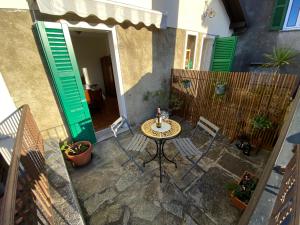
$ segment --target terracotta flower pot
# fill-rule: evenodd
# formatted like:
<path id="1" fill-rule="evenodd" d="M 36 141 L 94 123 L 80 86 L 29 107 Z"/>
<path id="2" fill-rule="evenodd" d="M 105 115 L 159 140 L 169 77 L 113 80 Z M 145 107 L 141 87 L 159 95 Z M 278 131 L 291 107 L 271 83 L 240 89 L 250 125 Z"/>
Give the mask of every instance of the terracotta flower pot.
<path id="1" fill-rule="evenodd" d="M 233 206 L 243 211 L 247 206 L 247 204 L 241 201 L 241 200 L 234 196 L 234 191 L 232 191 L 230 195 L 230 200 Z"/>
<path id="2" fill-rule="evenodd" d="M 81 166 L 85 165 L 89 163 L 91 159 L 91 155 L 93 147 L 91 143 L 88 141 L 80 141 L 73 144 L 80 144 L 78 143 L 84 144 L 89 146 L 87 150 L 84 152 L 80 154 L 76 155 L 71 155 L 66 152 L 66 154 L 67 158 L 71 161 L 73 166 Z"/>
<path id="3" fill-rule="evenodd" d="M 246 203 L 242 201 L 238 198 L 235 196 L 234 195 L 234 191 L 233 191 L 231 192 L 230 193 L 230 200 L 233 206 L 234 206 L 242 211 L 244 211 L 246 209 L 247 205 Z M 240 179 L 238 183 L 240 185 L 246 174 L 249 174 L 252 178 L 256 178 L 255 177 L 252 173 L 245 171 L 243 175 Z"/>

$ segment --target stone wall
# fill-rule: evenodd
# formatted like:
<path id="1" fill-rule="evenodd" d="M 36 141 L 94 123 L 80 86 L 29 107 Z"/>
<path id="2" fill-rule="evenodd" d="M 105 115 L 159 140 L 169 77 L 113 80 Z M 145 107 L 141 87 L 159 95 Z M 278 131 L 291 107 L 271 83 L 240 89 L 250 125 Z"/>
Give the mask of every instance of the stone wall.
<path id="1" fill-rule="evenodd" d="M 275 0 L 267 0 L 263 1 L 259 0 L 241 0 L 241 3 L 244 7 L 245 11 L 247 15 L 248 25 L 248 30 L 244 33 L 239 36 L 235 59 L 233 71 L 250 71 L 250 63 L 262 63 L 266 62 L 264 55 L 266 53 L 271 53 L 274 46 L 279 46 L 290 47 L 300 52 L 300 44 L 299 31 L 270 31 L 273 8 Z M 296 64 L 284 68 L 281 72 L 285 73 L 300 74 L 299 67 L 296 62 Z M 300 54 L 295 61 L 298 62 L 300 59 Z"/>
<path id="2" fill-rule="evenodd" d="M 49 80 L 48 80 L 34 37 L 32 29 L 32 21 L 31 16 L 28 10 L 16 10 L 0 9 L 0 28 L 1 32 L 0 39 L 1 46 L 0 51 L 0 70 L 11 95 L 17 107 L 25 104 L 29 105 L 40 130 L 45 130 L 54 127 L 59 126 L 63 124 L 60 114 L 59 109 L 54 97 Z"/>

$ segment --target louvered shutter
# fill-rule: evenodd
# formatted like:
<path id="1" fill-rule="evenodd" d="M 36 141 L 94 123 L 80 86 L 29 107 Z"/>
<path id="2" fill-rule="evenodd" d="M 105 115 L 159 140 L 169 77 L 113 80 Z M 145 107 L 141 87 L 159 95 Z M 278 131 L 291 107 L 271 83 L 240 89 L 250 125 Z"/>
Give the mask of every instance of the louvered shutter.
<path id="1" fill-rule="evenodd" d="M 281 30 L 283 26 L 285 19 L 288 7 L 289 1 L 290 0 L 275 0 L 275 4 L 273 12 L 271 27 L 272 30 Z"/>
<path id="2" fill-rule="evenodd" d="M 214 46 L 213 51 L 211 63 L 211 71 L 225 71 L 223 72 L 231 71 L 234 58 L 237 41 L 237 37 L 235 36 L 231 36 L 233 37 L 224 37 L 220 38 L 220 37 L 215 38 Z"/>
<path id="3" fill-rule="evenodd" d="M 68 28 L 66 24 L 47 22 L 37 22 L 34 26 L 41 44 L 45 59 L 54 88 L 56 94 L 65 117 L 73 141 L 88 140 L 95 144 L 96 141 L 95 134 L 88 106 L 86 101 L 82 84 L 69 32 Z M 45 116 L 47 116 L 47 112 L 45 112 Z"/>

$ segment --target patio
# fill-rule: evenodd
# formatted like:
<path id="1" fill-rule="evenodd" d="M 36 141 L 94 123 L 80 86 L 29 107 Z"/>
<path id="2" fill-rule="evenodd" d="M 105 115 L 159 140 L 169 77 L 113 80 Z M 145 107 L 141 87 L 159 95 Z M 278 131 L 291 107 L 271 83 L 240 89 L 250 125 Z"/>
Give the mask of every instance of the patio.
<path id="1" fill-rule="evenodd" d="M 233 182 L 239 178 L 245 170 L 260 175 L 269 156 L 269 151 L 262 150 L 250 157 L 246 156 L 223 136 L 219 135 L 208 155 L 199 163 L 205 172 L 198 168 L 194 170 L 184 180 L 180 179 L 182 175 L 190 166 L 190 162 L 177 155 L 176 161 L 179 168 L 175 169 L 174 165 L 166 162 L 163 163 L 164 173 L 163 181 L 160 185 L 159 178 L 158 162 L 152 162 L 146 165 L 144 173 L 140 173 L 132 162 L 123 167 L 120 166 L 127 158 L 118 148 L 113 138 L 99 143 L 94 146 L 93 161 L 84 168 L 73 168 L 67 163 L 68 169 L 84 215 L 88 224 L 106 225 L 119 224 L 143 225 L 158 224 L 162 225 L 169 224 L 187 224 L 191 225 L 202 224 L 208 225 L 223 224 L 237 224 L 242 213 L 230 204 L 225 184 Z M 200 146 L 206 142 L 208 137 L 203 134 L 198 133 L 193 140 L 196 145 Z M 175 146 L 168 141 L 165 146 L 165 152 L 171 157 L 175 155 Z M 182 122 L 182 136 L 188 136 L 192 129 L 190 123 Z M 129 131 L 121 135 L 121 143 L 128 143 L 130 136 Z M 153 154 L 155 150 L 155 144 L 151 140 L 146 149 Z M 141 164 L 143 159 L 148 159 L 149 155 L 145 152 L 138 157 Z"/>

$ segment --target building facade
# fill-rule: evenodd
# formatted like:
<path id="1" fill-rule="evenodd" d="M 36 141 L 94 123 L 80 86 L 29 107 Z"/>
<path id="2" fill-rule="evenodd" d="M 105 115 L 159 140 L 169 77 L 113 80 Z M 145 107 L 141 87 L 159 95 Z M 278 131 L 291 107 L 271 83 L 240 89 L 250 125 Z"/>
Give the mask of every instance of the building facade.
<path id="1" fill-rule="evenodd" d="M 255 70 L 259 66 L 266 61 L 264 54 L 268 54 L 272 52 L 274 47 L 285 47 L 300 51 L 299 24 L 299 1 L 295 0 L 283 0 L 285 1 L 271 0 L 262 1 L 256 0 L 250 1 L 244 0 L 240 0 L 243 6 L 247 15 L 248 27 L 247 31 L 239 35 L 239 40 L 236 51 L 235 62 L 233 70 L 238 71 L 244 71 Z M 284 73 L 299 74 L 299 69 L 297 61 L 299 61 L 300 57 L 299 55 L 295 60 L 294 64 L 285 68 L 280 72 Z"/>
<path id="2" fill-rule="evenodd" d="M 68 132 L 72 129 L 70 119 L 67 111 L 71 106 L 64 108 L 64 99 L 60 95 L 60 91 L 66 90 L 59 89 L 45 50 L 45 45 L 41 37 L 41 28 L 36 28 L 40 23 L 61 26 L 66 26 L 67 38 L 71 39 L 69 49 L 76 58 L 75 62 L 78 73 L 76 83 L 83 82 L 83 87 L 79 87 L 81 97 L 89 95 L 88 99 L 77 99 L 73 95 L 72 105 L 89 103 L 88 113 L 93 116 L 93 110 L 90 106 L 91 102 L 105 102 L 103 108 L 109 108 L 115 98 L 116 107 L 109 109 L 127 117 L 131 123 L 139 123 L 153 114 L 157 105 L 154 100 L 144 101 L 145 92 L 153 92 L 163 89 L 168 90 L 171 68 L 180 68 L 208 70 L 215 36 L 226 37 L 233 35 L 230 29 L 230 20 L 221 0 L 201 1 L 191 0 L 165 1 L 153 1 L 147 0 L 141 1 L 129 0 L 110 1 L 113 6 L 106 6 L 106 15 L 102 17 L 103 12 L 96 7 L 103 7 L 90 0 L 76 2 L 64 0 L 42 1 L 13 0 L 0 3 L 0 25 L 2 32 L 1 38 L 2 47 L 0 53 L 0 69 L 7 87 L 14 102 L 17 107 L 25 104 L 29 104 L 40 129 L 49 133 L 53 132 L 61 136 L 65 127 Z M 100 120 L 96 111 L 92 123 L 99 123 L 99 128 L 93 128 L 96 132 L 109 125 L 100 123 L 111 117 L 111 113 L 102 111 Z M 114 84 L 108 82 L 106 67 L 112 69 Z M 132 10 L 137 16 L 126 17 L 126 10 Z M 97 90 L 101 90 L 99 101 L 99 92 L 92 92 L 90 87 L 97 84 Z M 109 93 L 110 85 L 115 85 L 115 93 Z M 105 56 L 110 56 L 111 62 L 105 62 Z M 110 14 L 110 7 L 119 13 Z M 73 112 L 84 106 L 76 106 L 79 108 L 69 110 Z M 161 18 L 160 23 L 156 21 L 158 14 Z M 49 50 L 51 45 L 48 37 Z M 124 16 L 121 20 L 118 15 Z M 81 13 L 87 13 L 84 17 Z"/>

